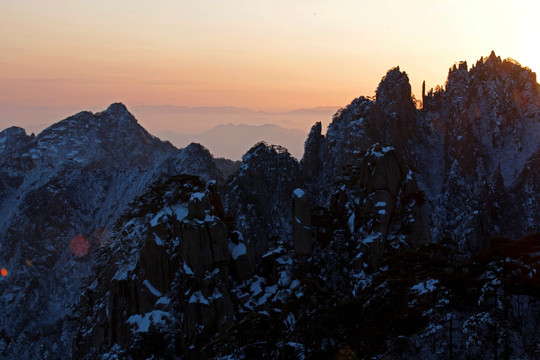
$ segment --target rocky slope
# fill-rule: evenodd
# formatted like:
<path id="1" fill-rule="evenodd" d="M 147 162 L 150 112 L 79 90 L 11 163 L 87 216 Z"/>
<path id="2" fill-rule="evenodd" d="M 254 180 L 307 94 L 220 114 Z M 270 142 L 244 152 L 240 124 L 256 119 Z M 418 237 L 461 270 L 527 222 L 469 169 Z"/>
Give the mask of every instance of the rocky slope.
<path id="1" fill-rule="evenodd" d="M 488 58 L 482 59 L 469 71 L 466 63 L 461 63 L 450 69 L 446 88 L 433 90 L 424 96 L 424 107 L 420 110 L 415 109 L 407 76 L 397 68 L 390 70 L 377 89 L 376 99 L 359 98 L 337 113 L 324 137 L 319 125 L 314 126 L 306 143 L 306 152 L 302 161 L 302 170 L 317 202 L 323 205 L 328 204 L 332 182 L 341 175 L 344 167 L 353 165 L 364 157 L 368 148 L 375 143 L 395 149 L 397 158 L 407 166 L 425 196 L 431 236 L 436 241 L 449 236 L 459 242 L 460 249 L 474 253 L 484 248 L 490 238 L 498 235 L 511 236 L 522 236 L 539 230 L 537 222 L 535 226 L 528 220 L 536 216 L 525 204 L 538 202 L 537 194 L 526 192 L 523 186 L 524 177 L 530 176 L 527 164 L 535 160 L 540 141 L 540 97 L 535 74 L 511 60 L 502 60 L 493 53 Z"/>
<path id="2" fill-rule="evenodd" d="M 69 321 L 81 292 L 84 278 L 93 274 L 93 253 L 110 242 L 114 222 L 132 200 L 139 195 L 153 179 L 184 171 L 207 178 L 220 179 L 220 172 L 212 162 L 212 158 L 208 151 L 198 145 L 192 145 L 183 150 L 179 150 L 147 133 L 122 104 L 113 104 L 105 112 L 94 114 L 84 111 L 48 128 L 38 135 L 27 136 L 23 129 L 11 128 L 0 133 L 1 152 L 0 165 L 0 214 L 0 263 L 9 270 L 9 276 L 2 280 L 1 306 L 6 310 L 0 321 L 0 326 L 5 332 L 9 345 L 2 354 L 20 353 L 22 357 L 35 358 L 39 354 L 49 354 L 45 357 L 61 356 L 70 353 L 74 325 Z"/>
<path id="3" fill-rule="evenodd" d="M 398 68 L 391 69 L 378 86 L 375 98 L 360 97 L 336 113 L 325 135 L 317 122 L 306 140 L 304 158 L 299 162 L 280 146 L 258 143 L 245 153 L 239 167 L 223 159 L 217 161 L 201 146 L 194 143 L 181 151 L 148 135 L 122 105 L 116 104 L 100 114 L 80 113 L 33 137 L 14 127 L 0 133 L 2 212 L 2 261 L 14 270 L 3 281 L 2 305 L 11 312 L 0 324 L 0 350 L 5 358 L 17 351 L 29 357 L 92 359 L 234 359 L 269 358 L 402 359 L 539 358 L 540 248 L 539 228 L 540 90 L 535 74 L 513 61 L 500 59 L 493 53 L 470 68 L 463 62 L 451 68 L 446 86 L 423 94 L 423 108 L 416 107 L 407 75 Z"/>

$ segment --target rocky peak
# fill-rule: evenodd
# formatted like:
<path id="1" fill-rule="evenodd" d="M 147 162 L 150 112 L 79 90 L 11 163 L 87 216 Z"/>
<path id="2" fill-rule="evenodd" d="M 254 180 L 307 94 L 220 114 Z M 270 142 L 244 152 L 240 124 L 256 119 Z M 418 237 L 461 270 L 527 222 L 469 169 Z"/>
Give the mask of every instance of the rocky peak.
<path id="1" fill-rule="evenodd" d="M 290 154 L 286 148 L 278 145 L 268 145 L 265 141 L 255 144 L 242 158 L 242 162 L 239 171 L 239 176 L 245 176 L 246 174 L 260 171 L 265 172 L 267 168 L 270 171 L 276 171 L 283 166 L 287 168 L 294 167 L 298 168 L 298 163 Z"/>
<path id="2" fill-rule="evenodd" d="M 128 109 L 127 108 L 123 103 L 119 102 L 115 103 L 113 103 L 107 108 L 105 112 L 111 114 L 117 114 L 124 115 L 129 113 Z"/>
<path id="3" fill-rule="evenodd" d="M 288 153 L 287 149 L 281 146 L 277 145 L 270 145 L 263 141 L 261 141 L 252 147 L 242 158 L 243 161 L 247 161 L 252 158 L 263 157 L 271 156 L 275 155 Z"/>
<path id="4" fill-rule="evenodd" d="M 57 123 L 42 131 L 36 138 L 36 144 L 31 150 L 33 157 L 41 159 L 46 163 L 50 163 L 55 167 L 69 161 L 74 161 L 78 163 L 89 163 L 97 161 L 112 161 L 116 167 L 124 168 L 129 167 L 136 167 L 156 161 L 154 154 L 160 156 L 172 153 L 176 150 L 170 143 L 164 142 L 151 135 L 141 126 L 137 122 L 133 115 L 121 104 L 113 104 L 105 111 L 96 113 L 86 112 L 81 112 Z"/>
<path id="5" fill-rule="evenodd" d="M 308 135 L 308 137 L 305 143 L 305 149 L 310 149 L 314 147 L 317 148 L 317 145 L 324 139 L 324 135 L 322 135 L 322 126 L 321 122 L 316 122 L 312 127 Z"/>
<path id="6" fill-rule="evenodd" d="M 365 125 L 363 120 L 369 115 L 369 111 L 376 102 L 372 99 L 361 96 L 361 97 L 354 99 L 349 105 L 337 111 L 328 127 L 326 138 L 329 144 L 329 151 L 332 152 L 332 149 L 340 148 L 350 144 L 350 141 L 343 139 L 349 134 L 353 136 L 358 135 L 363 138 Z"/>
<path id="7" fill-rule="evenodd" d="M 539 95 L 540 86 L 536 83 L 536 74 L 528 68 L 524 68 L 516 61 L 510 58 L 503 60 L 492 51 L 489 57 L 482 58 L 469 70 L 466 62 L 459 62 L 450 68 L 446 85 L 446 92 L 450 97 L 465 96 L 465 92 L 474 92 L 466 96 L 474 95 L 477 93 L 490 96 L 490 101 L 494 101 L 496 97 L 500 97 L 502 93 L 507 92 L 513 97 L 517 91 L 520 92 L 525 91 L 527 97 L 534 97 Z"/>
<path id="8" fill-rule="evenodd" d="M 212 157 L 211 153 L 210 152 L 207 148 L 202 145 L 198 143 L 191 143 L 183 149 L 184 153 L 189 154 L 193 156 L 200 157 L 202 157 L 206 159 L 211 159 Z"/>
<path id="9" fill-rule="evenodd" d="M 0 153 L 3 153 L 5 151 L 9 151 L 11 152 L 24 146 L 34 139 L 34 134 L 30 135 L 31 136 L 27 135 L 25 129 L 16 126 L 12 126 L 0 132 Z"/>
<path id="10" fill-rule="evenodd" d="M 312 127 L 304 146 L 304 155 L 300 163 L 304 178 L 309 179 L 319 174 L 322 168 L 322 153 L 324 150 L 324 142 L 325 138 L 322 134 L 322 126 L 321 122 L 317 122 Z"/>
<path id="11" fill-rule="evenodd" d="M 469 75 L 468 67 L 467 62 L 463 61 L 453 65 L 449 70 L 448 77 L 446 84 L 446 89 L 449 90 L 455 87 L 460 87 L 468 81 Z"/>
<path id="12" fill-rule="evenodd" d="M 465 63 L 454 65 L 450 70 L 445 90 L 437 96 L 429 95 L 426 101 L 428 105 L 425 110 L 435 116 L 444 119 L 447 127 L 446 141 L 451 158 L 457 159 L 466 173 L 475 175 L 486 166 L 488 172 L 493 172 L 501 164 L 506 184 L 512 182 L 526 160 L 537 148 L 540 123 L 537 119 L 540 115 L 540 86 L 536 82 L 536 76 L 529 68 L 524 68 L 517 62 L 511 59 L 502 60 L 492 52 L 489 57 L 480 59 L 469 71 Z M 479 165 L 479 157 L 484 157 Z"/>
<path id="13" fill-rule="evenodd" d="M 229 213 L 237 219 L 237 228 L 243 235 L 245 240 L 253 246 L 256 256 L 261 256 L 267 248 L 270 239 L 276 240 L 280 239 L 284 240 L 290 238 L 292 230 L 290 221 L 291 217 L 291 195 L 293 191 L 301 182 L 299 164 L 289 153 L 286 149 L 280 146 L 271 145 L 261 142 L 252 147 L 243 157 L 242 164 L 234 176 L 226 186 L 226 205 Z"/>
<path id="14" fill-rule="evenodd" d="M 78 136 L 89 136 L 96 133 L 105 134 L 110 133 L 114 135 L 121 133 L 125 136 L 135 133 L 142 135 L 147 134 L 146 130 L 139 125 L 136 119 L 123 104 L 119 103 L 112 104 L 104 111 L 93 113 L 89 111 L 82 111 L 70 117 L 51 126 L 38 135 L 38 138 L 55 134 L 65 136 L 65 135 Z"/>
<path id="15" fill-rule="evenodd" d="M 503 63 L 502 62 L 501 57 L 496 55 L 494 50 L 492 50 L 490 54 L 487 58 L 481 58 L 481 59 L 477 64 L 477 65 L 482 64 L 488 67 L 495 67 Z"/>
<path id="16" fill-rule="evenodd" d="M 16 126 L 12 126 L 0 132 L 0 140 L 5 138 L 12 137 L 25 137 L 29 136 L 26 133 L 25 129 Z"/>
<path id="17" fill-rule="evenodd" d="M 397 67 L 388 71 L 388 72 L 379 85 L 376 94 L 376 100 L 375 104 L 370 111 L 370 118 L 368 124 L 368 134 L 373 142 L 379 142 L 383 145 L 393 145 L 402 157 L 410 152 L 409 144 L 415 140 L 417 130 L 416 113 L 416 108 L 411 96 L 411 88 L 407 74 Z"/>
<path id="18" fill-rule="evenodd" d="M 353 100 L 349 105 L 337 111 L 328 127 L 325 141 L 325 145 L 322 150 L 324 157 L 324 168 L 329 169 L 329 168 L 340 169 L 343 165 L 348 163 L 355 157 L 357 153 L 365 150 L 370 145 L 369 140 L 366 135 L 367 122 L 371 110 L 376 102 L 373 99 L 362 96 Z M 331 177 L 335 174 L 324 174 L 322 175 Z"/>
<path id="19" fill-rule="evenodd" d="M 139 127 L 136 118 L 132 115 L 124 104 L 120 103 L 113 103 L 104 111 L 95 114 L 100 120 L 111 126 L 135 126 Z"/>
<path id="20" fill-rule="evenodd" d="M 221 185 L 224 180 L 224 176 L 218 168 L 212 155 L 209 150 L 202 145 L 197 143 L 190 143 L 187 147 L 183 148 L 175 161 L 179 163 L 175 167 L 180 168 L 184 173 L 191 174 L 197 174 L 207 180 L 217 180 Z"/>
<path id="21" fill-rule="evenodd" d="M 428 226 L 424 206 L 424 195 L 419 189 L 415 179 L 416 175 L 402 161 L 393 147 L 384 147 L 375 142 L 360 158 L 358 164 L 347 167 L 332 197 L 330 211 L 335 214 L 354 239 L 359 244 L 358 250 L 366 254 L 365 261 L 372 262 L 379 260 L 386 253 L 407 248 L 413 248 L 430 241 Z"/>
<path id="22" fill-rule="evenodd" d="M 395 101 L 398 105 L 402 104 L 409 106 L 411 102 L 411 88 L 407 74 L 401 71 L 399 66 L 388 71 L 379 84 L 376 93 L 376 98 L 378 103 L 382 105 L 390 104 Z"/>

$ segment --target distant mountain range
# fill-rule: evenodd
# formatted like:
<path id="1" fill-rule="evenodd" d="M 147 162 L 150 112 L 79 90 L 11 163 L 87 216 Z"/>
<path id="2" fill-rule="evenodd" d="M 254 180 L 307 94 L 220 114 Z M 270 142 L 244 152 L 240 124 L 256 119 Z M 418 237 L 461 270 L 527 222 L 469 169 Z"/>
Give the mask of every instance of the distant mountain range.
<path id="1" fill-rule="evenodd" d="M 169 141 L 180 148 L 192 142 L 199 142 L 206 146 L 217 157 L 224 157 L 238 160 L 255 142 L 263 140 L 271 144 L 279 144 L 285 146 L 298 160 L 302 155 L 304 141 L 312 124 L 318 121 L 327 126 L 339 106 L 323 106 L 311 108 L 304 108 L 281 112 L 259 111 L 231 106 L 203 106 L 195 107 L 168 105 L 159 106 L 142 105 L 130 108 L 140 122 L 149 132 Z M 36 107 L 0 106 L 0 130 L 11 125 L 23 126 L 28 133 L 38 133 L 58 120 L 81 110 L 73 107 Z M 216 135 L 224 130 L 226 136 Z M 97 111 L 99 108 L 88 108 L 89 111 Z M 219 144 L 213 140 L 219 139 Z"/>
<path id="2" fill-rule="evenodd" d="M 337 108 L 336 106 L 320 106 L 312 108 L 306 108 L 296 109 L 289 111 L 278 112 L 260 111 L 253 110 L 246 108 L 241 108 L 233 106 L 200 106 L 196 107 L 167 105 L 157 106 L 147 105 L 133 107 L 133 112 L 140 112 L 157 113 L 161 112 L 165 113 L 186 114 L 199 114 L 203 113 L 214 114 L 243 114 L 273 116 L 296 114 L 318 114 L 331 112 L 335 112 Z"/>
<path id="3" fill-rule="evenodd" d="M 215 157 L 222 157 L 233 160 L 240 160 L 243 154 L 254 144 L 261 141 L 264 141 L 270 144 L 278 144 L 283 146 L 288 149 L 291 154 L 298 159 L 302 158 L 304 142 L 308 133 L 298 129 L 287 129 L 274 124 L 257 125 L 259 126 L 241 124 L 237 125 L 230 123 L 216 126 L 208 130 L 195 135 L 191 134 L 183 134 L 170 131 L 165 131 L 155 134 L 161 139 L 170 141 L 174 145 L 180 148 L 187 146 L 192 142 L 197 142 L 208 148 Z"/>
<path id="4" fill-rule="evenodd" d="M 285 112 L 268 112 L 230 106 L 220 107 L 192 107 L 167 105 L 163 106 L 145 106 L 133 107 L 132 112 L 138 118 L 142 125 L 152 133 L 161 133 L 165 131 L 171 131 L 182 134 L 199 134 L 216 126 L 226 124 L 246 124 L 257 126 L 268 124 L 274 124 L 286 129 L 299 129 L 307 133 L 311 125 L 315 122 L 321 122 L 325 125 L 328 125 L 332 117 L 338 109 L 338 106 L 328 106 L 294 110 Z"/>

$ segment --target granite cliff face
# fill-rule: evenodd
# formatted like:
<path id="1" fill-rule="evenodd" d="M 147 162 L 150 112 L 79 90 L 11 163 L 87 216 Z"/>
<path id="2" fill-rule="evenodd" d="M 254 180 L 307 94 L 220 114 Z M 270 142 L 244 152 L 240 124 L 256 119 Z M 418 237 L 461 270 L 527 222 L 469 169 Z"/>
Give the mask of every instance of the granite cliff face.
<path id="1" fill-rule="evenodd" d="M 305 154 L 299 162 L 280 146 L 258 143 L 245 153 L 240 164 L 214 157 L 199 143 L 179 150 L 145 132 L 122 104 L 113 104 L 104 113 L 79 113 L 34 136 L 17 127 L 0 132 L 1 260 L 11 272 L 2 281 L 1 305 L 10 311 L 0 321 L 0 356 L 6 358 L 15 352 L 26 358 L 126 359 L 375 358 L 534 358 L 538 356 L 540 242 L 540 158 L 540 90 L 535 74 L 513 61 L 500 59 L 493 53 L 470 68 L 464 62 L 451 67 L 446 86 L 422 94 L 423 106 L 418 108 L 406 73 L 394 67 L 381 79 L 375 98 L 359 97 L 335 114 L 325 134 L 320 123 L 315 123 L 305 143 Z"/>
<path id="2" fill-rule="evenodd" d="M 452 231 L 461 234 L 467 234 L 458 241 L 462 249 L 474 252 L 484 248 L 490 238 L 497 236 L 519 237 L 539 230 L 538 223 L 533 226 L 525 220 L 533 215 L 525 208 L 532 198 L 521 185 L 528 164 L 536 155 L 540 141 L 540 94 L 535 74 L 511 60 L 502 60 L 493 53 L 488 58 L 482 59 L 468 71 L 467 63 L 461 63 L 450 69 L 446 90 L 430 92 L 425 99 L 424 109 L 420 114 L 423 121 L 434 134 L 430 140 L 433 151 L 441 155 L 444 160 L 436 164 L 424 151 L 420 152 L 425 175 L 420 180 L 426 192 L 432 220 L 432 234 L 436 237 L 452 236 Z"/>
<path id="3" fill-rule="evenodd" d="M 474 254 L 485 247 L 489 239 L 497 235 L 520 236 L 539 231 L 538 224 L 534 226 L 527 220 L 536 216 L 525 206 L 531 202 L 531 193 L 524 193 L 523 179 L 533 168 L 525 164 L 534 161 L 540 142 L 540 97 L 535 74 L 511 60 L 502 60 L 493 53 L 488 58 L 482 59 L 469 71 L 466 62 L 451 67 L 445 89 L 432 90 L 425 96 L 422 110 L 415 109 L 407 76 L 397 68 L 390 70 L 377 89 L 376 99 L 358 98 L 336 114 L 325 137 L 321 134 L 320 127 L 314 126 L 306 143 L 306 150 L 302 164 L 307 183 L 318 203 L 328 204 L 332 180 L 340 176 L 345 167 L 353 167 L 374 143 L 394 149 L 399 162 L 411 170 L 410 176 L 419 184 L 419 190 L 425 198 L 430 235 L 434 242 L 446 237 L 455 238 L 461 250 Z"/>
<path id="4" fill-rule="evenodd" d="M 158 339 L 170 335 L 169 341 L 178 341 L 177 345 L 183 355 L 193 357 L 195 344 L 199 348 L 201 339 L 222 331 L 233 325 L 235 320 L 230 283 L 228 277 L 230 256 L 229 252 L 231 232 L 224 220 L 223 208 L 214 181 L 206 183 L 198 177 L 187 175 L 176 175 L 152 184 L 148 192 L 135 200 L 128 213 L 117 222 L 115 237 L 106 249 L 102 249 L 96 261 L 98 269 L 96 278 L 82 295 L 80 306 L 80 325 L 74 345 L 74 353 L 77 357 L 92 358 L 117 346 L 130 350 L 132 356 L 156 353 L 174 355 L 177 349 L 168 347 L 162 341 L 151 345 L 152 337 Z M 177 328 L 180 334 L 171 333 L 170 327 Z M 181 317 L 173 316 L 182 313 Z"/>
<path id="5" fill-rule="evenodd" d="M 269 146 L 264 143 L 259 143 L 246 153 L 238 171 L 227 185 L 226 190 L 226 200 L 227 210 L 236 220 L 237 228 L 252 244 L 256 258 L 260 257 L 270 246 L 274 246 L 277 242 L 289 240 L 292 234 L 291 221 L 291 195 L 293 191 L 301 182 L 299 164 L 285 149 L 279 146 Z"/>

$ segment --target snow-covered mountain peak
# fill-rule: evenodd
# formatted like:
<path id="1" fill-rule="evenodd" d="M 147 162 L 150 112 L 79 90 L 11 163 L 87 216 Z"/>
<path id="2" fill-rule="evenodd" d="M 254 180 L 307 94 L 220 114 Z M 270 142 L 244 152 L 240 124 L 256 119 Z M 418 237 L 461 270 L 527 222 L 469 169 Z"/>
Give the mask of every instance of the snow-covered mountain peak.
<path id="1" fill-rule="evenodd" d="M 110 124 L 127 126 L 129 124 L 133 125 L 138 124 L 137 119 L 129 111 L 126 106 L 122 103 L 112 103 L 105 111 L 94 114 L 102 119 L 106 119 L 112 123 Z"/>
<path id="2" fill-rule="evenodd" d="M 0 132 L 0 153 L 3 153 L 5 151 L 13 151 L 18 148 L 28 143 L 34 138 L 34 134 L 28 136 L 24 128 L 13 126 Z"/>
<path id="3" fill-rule="evenodd" d="M 540 86 L 536 81 L 536 74 L 511 59 L 501 60 L 493 51 L 489 57 L 481 59 L 469 70 L 464 62 L 455 65 L 450 69 L 445 90 L 430 91 L 424 99 L 424 108 L 421 114 L 427 118 L 444 119 L 445 125 L 438 120 L 431 125 L 446 126 L 446 140 L 452 157 L 457 159 L 465 173 L 480 178 L 496 170 L 500 165 L 506 186 L 512 184 L 523 167 L 526 160 L 537 150 L 540 139 Z"/>
<path id="4" fill-rule="evenodd" d="M 270 167 L 270 168 L 275 169 L 280 166 L 281 161 L 288 163 L 291 162 L 297 163 L 296 159 L 292 157 L 286 148 L 278 145 L 269 145 L 265 142 L 259 142 L 244 154 L 242 158 L 242 163 L 240 167 L 240 175 L 244 175 L 249 168 L 254 169 Z"/>
<path id="5" fill-rule="evenodd" d="M 137 122 L 134 116 L 121 104 L 113 104 L 103 112 L 93 113 L 86 111 L 78 113 L 50 126 L 38 135 L 30 151 L 32 158 L 40 160 L 55 167 L 68 161 L 73 161 L 83 164 L 94 162 L 112 161 L 117 167 L 131 167 L 154 161 L 152 154 L 157 154 L 154 150 L 158 150 L 162 153 L 171 153 L 177 150 L 169 143 L 163 142 L 150 134 L 141 126 Z"/>
<path id="6" fill-rule="evenodd" d="M 477 61 L 475 65 L 468 69 L 467 62 L 460 62 L 454 65 L 450 68 L 446 85 L 446 93 L 452 96 L 459 95 L 455 92 L 462 93 L 470 89 L 482 95 L 489 95 L 493 101 L 493 97 L 500 96 L 505 92 L 510 96 L 515 97 L 519 95 L 520 99 L 516 99 L 516 103 L 523 102 L 525 96 L 529 101 L 540 96 L 540 86 L 536 80 L 536 74 L 526 67 L 522 67 L 518 62 L 510 58 L 503 60 L 492 51 L 489 57 L 483 58 Z M 521 107 L 522 104 L 515 104 Z"/>
<path id="7" fill-rule="evenodd" d="M 8 137 L 21 136 L 28 136 L 26 133 L 25 129 L 16 126 L 12 126 L 0 132 L 0 141 Z"/>
<path id="8" fill-rule="evenodd" d="M 210 152 L 207 148 L 202 145 L 198 143 L 193 142 L 184 148 L 184 152 L 189 153 L 196 155 L 206 156 L 204 157 L 211 156 Z"/>
<path id="9" fill-rule="evenodd" d="M 187 147 L 183 148 L 174 161 L 178 163 L 177 168 L 179 168 L 186 173 L 191 174 L 197 174 L 207 181 L 212 180 L 217 180 L 219 183 L 223 178 L 223 174 L 217 167 L 213 157 L 209 150 L 200 144 L 198 143 L 190 143 Z"/>
<path id="10" fill-rule="evenodd" d="M 55 136 L 53 135 L 84 137 L 98 136 L 106 134 L 115 135 L 121 133 L 124 135 L 139 135 L 145 137 L 149 135 L 146 130 L 139 125 L 136 119 L 123 104 L 119 103 L 112 104 L 104 111 L 93 113 L 89 111 L 84 111 L 80 112 L 52 125 L 39 134 L 37 138 L 50 138 Z"/>
<path id="11" fill-rule="evenodd" d="M 120 102 L 115 102 L 117 103 L 112 103 L 106 110 L 105 112 L 110 113 L 119 114 L 121 115 L 126 114 L 130 114 L 127 108 L 124 104 Z"/>

